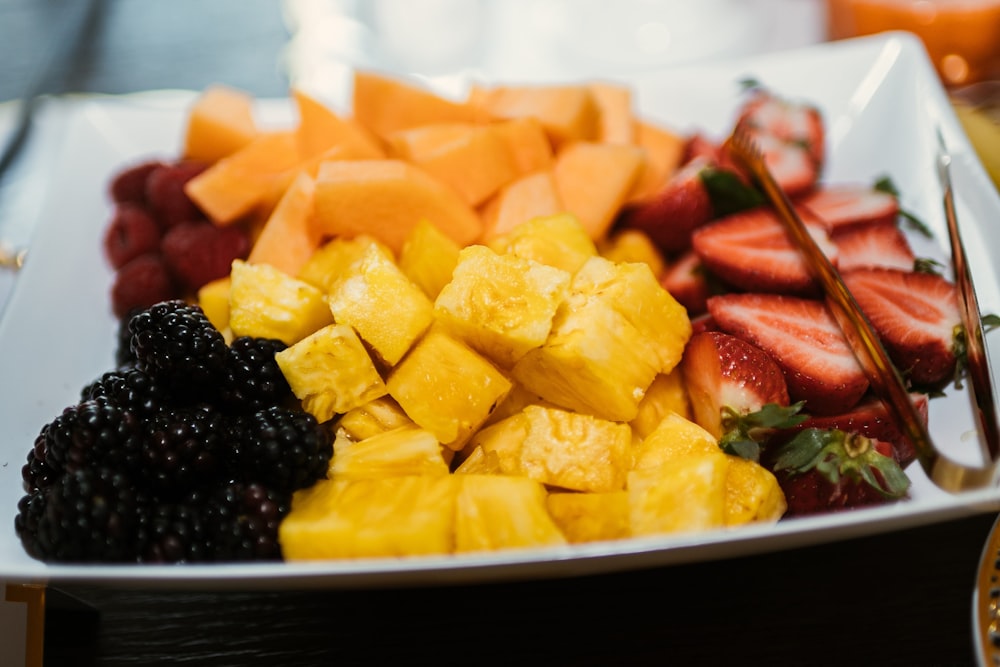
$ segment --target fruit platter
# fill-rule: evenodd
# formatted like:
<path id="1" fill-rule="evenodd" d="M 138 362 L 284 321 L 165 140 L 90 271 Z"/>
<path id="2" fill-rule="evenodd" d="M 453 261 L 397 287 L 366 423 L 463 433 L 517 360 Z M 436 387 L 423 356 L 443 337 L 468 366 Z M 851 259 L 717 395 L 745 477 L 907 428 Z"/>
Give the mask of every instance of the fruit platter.
<path id="1" fill-rule="evenodd" d="M 249 100 L 228 89 L 84 98 L 70 117 L 31 250 L 0 324 L 3 441 L 0 445 L 0 578 L 25 581 L 180 582 L 201 586 L 352 586 L 564 576 L 715 560 L 913 527 L 1000 508 L 1000 488 L 945 491 L 931 482 L 852 359 L 840 335 L 814 292 L 815 284 L 755 188 L 726 157 L 723 142 L 738 122 L 754 127 L 775 175 L 840 271 L 908 381 L 937 449 L 953 460 L 981 466 L 981 447 L 953 341 L 958 323 L 937 161 L 939 131 L 952 156 L 957 207 L 983 313 L 999 313 L 1000 199 L 969 144 L 918 41 L 891 33 L 774 55 L 672 68 L 618 80 L 558 82 L 558 102 L 535 107 L 538 91 L 507 82 L 473 82 L 465 105 L 361 71 L 341 99 L 321 102 L 300 90 L 281 100 Z M 304 142 L 320 149 L 312 171 L 280 164 Z M 500 146 L 505 157 L 467 169 L 461 150 L 481 155 Z"/>

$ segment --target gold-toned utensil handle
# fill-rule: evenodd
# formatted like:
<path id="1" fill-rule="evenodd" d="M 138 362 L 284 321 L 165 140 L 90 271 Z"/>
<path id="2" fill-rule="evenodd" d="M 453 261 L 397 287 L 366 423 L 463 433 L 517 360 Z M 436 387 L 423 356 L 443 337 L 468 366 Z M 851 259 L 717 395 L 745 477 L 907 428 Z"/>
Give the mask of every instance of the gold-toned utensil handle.
<path id="1" fill-rule="evenodd" d="M 877 396 L 882 400 L 902 431 L 913 445 L 925 473 L 940 488 L 951 492 L 990 486 L 995 483 L 996 461 L 991 459 L 988 465 L 981 467 L 967 466 L 947 458 L 935 446 L 923 421 L 912 402 L 908 391 L 878 338 L 836 269 L 809 233 L 794 207 L 767 167 L 764 157 L 751 137 L 738 126 L 727 142 L 731 152 L 759 183 L 796 245 L 804 255 L 808 266 L 821 285 L 829 308 L 845 336 Z"/>

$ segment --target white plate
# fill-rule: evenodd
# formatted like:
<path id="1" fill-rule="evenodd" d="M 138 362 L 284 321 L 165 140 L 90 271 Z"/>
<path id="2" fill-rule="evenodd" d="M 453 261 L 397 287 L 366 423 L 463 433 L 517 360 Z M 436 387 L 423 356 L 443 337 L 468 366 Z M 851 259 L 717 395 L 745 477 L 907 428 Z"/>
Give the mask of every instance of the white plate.
<path id="1" fill-rule="evenodd" d="M 82 99 L 69 121 L 64 148 L 51 173 L 48 199 L 26 263 L 0 326 L 0 423 L 5 431 L 0 447 L 0 579 L 104 582 L 150 586 L 179 584 L 213 587 L 353 586 L 448 583 L 584 574 L 719 559 L 884 532 L 1000 508 L 1000 489 L 991 489 L 950 495 L 931 485 L 916 464 L 908 469 L 914 482 L 912 499 L 894 505 L 703 534 L 472 555 L 326 562 L 201 566 L 75 566 L 42 564 L 25 555 L 12 527 L 21 492 L 20 469 L 39 429 L 77 399 L 79 388 L 112 366 L 116 326 L 108 306 L 110 274 L 99 251 L 101 233 L 111 212 L 106 192 L 110 174 L 123 165 L 152 156 L 176 156 L 190 93 L 162 93 L 123 97 Z M 756 79 L 782 95 L 817 103 L 824 111 L 831 157 L 824 176 L 829 182 L 870 181 L 887 174 L 901 190 L 903 208 L 920 216 L 936 232 L 937 243 L 914 239 L 919 254 L 946 260 L 946 231 L 935 164 L 937 126 L 954 154 L 958 207 L 984 312 L 1000 312 L 1000 290 L 992 267 L 1000 265 L 1000 200 L 966 139 L 918 41 L 906 34 L 897 33 L 742 60 L 673 69 L 634 78 L 641 112 L 682 131 L 701 130 L 720 138 L 731 125 L 744 77 Z M 959 460 L 975 464 L 978 448 L 967 397 L 956 393 L 931 402 L 931 434 L 938 446 Z M 288 101 L 260 101 L 261 115 L 278 121 L 290 118 Z"/>

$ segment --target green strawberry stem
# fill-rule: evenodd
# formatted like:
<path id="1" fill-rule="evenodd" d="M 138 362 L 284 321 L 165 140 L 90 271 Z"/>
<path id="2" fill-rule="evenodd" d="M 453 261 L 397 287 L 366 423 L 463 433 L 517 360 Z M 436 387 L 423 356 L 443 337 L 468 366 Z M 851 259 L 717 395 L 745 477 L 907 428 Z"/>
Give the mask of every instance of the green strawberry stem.
<path id="1" fill-rule="evenodd" d="M 719 446 L 727 453 L 759 463 L 762 445 L 775 430 L 791 428 L 808 419 L 808 415 L 801 412 L 805 402 L 800 401 L 789 406 L 783 406 L 773 403 L 768 403 L 758 410 L 750 413 L 742 414 L 727 406 L 722 410 L 722 426 L 723 434 L 719 441 Z"/>

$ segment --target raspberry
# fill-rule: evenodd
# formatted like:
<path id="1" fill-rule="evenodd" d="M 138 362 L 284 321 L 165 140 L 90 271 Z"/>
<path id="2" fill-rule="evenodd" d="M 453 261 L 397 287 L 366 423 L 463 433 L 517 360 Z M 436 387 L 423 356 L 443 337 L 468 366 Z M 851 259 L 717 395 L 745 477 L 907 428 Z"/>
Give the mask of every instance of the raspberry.
<path id="1" fill-rule="evenodd" d="M 117 270 L 111 292 L 112 309 L 115 315 L 121 319 L 133 308 L 145 308 L 159 302 L 173 298 L 178 295 L 178 290 L 161 256 L 156 253 L 147 253 L 135 258 Z"/>
<path id="2" fill-rule="evenodd" d="M 161 244 L 161 251 L 172 275 L 179 285 L 193 292 L 209 282 L 229 275 L 233 259 L 246 259 L 251 247 L 251 242 L 245 231 L 238 227 L 219 227 L 207 221 L 179 223 L 166 233 Z"/>
<path id="3" fill-rule="evenodd" d="M 189 180 L 203 171 L 206 165 L 196 162 L 183 161 L 160 165 L 150 172 L 146 184 L 145 196 L 151 211 L 163 227 L 169 228 L 182 222 L 203 219 L 204 215 L 190 199 L 184 191 L 184 186 Z"/>
<path id="4" fill-rule="evenodd" d="M 113 268 L 117 269 L 140 255 L 158 250 L 160 242 L 160 230 L 158 224 L 142 206 L 129 202 L 123 202 L 116 205 L 113 217 L 104 234 L 104 248 L 106 257 Z"/>
<path id="5" fill-rule="evenodd" d="M 112 179 L 109 190 L 112 201 L 117 203 L 126 202 L 132 203 L 142 206 L 146 205 L 146 193 L 147 179 L 151 172 L 163 163 L 156 160 L 151 160 L 121 170 Z"/>

